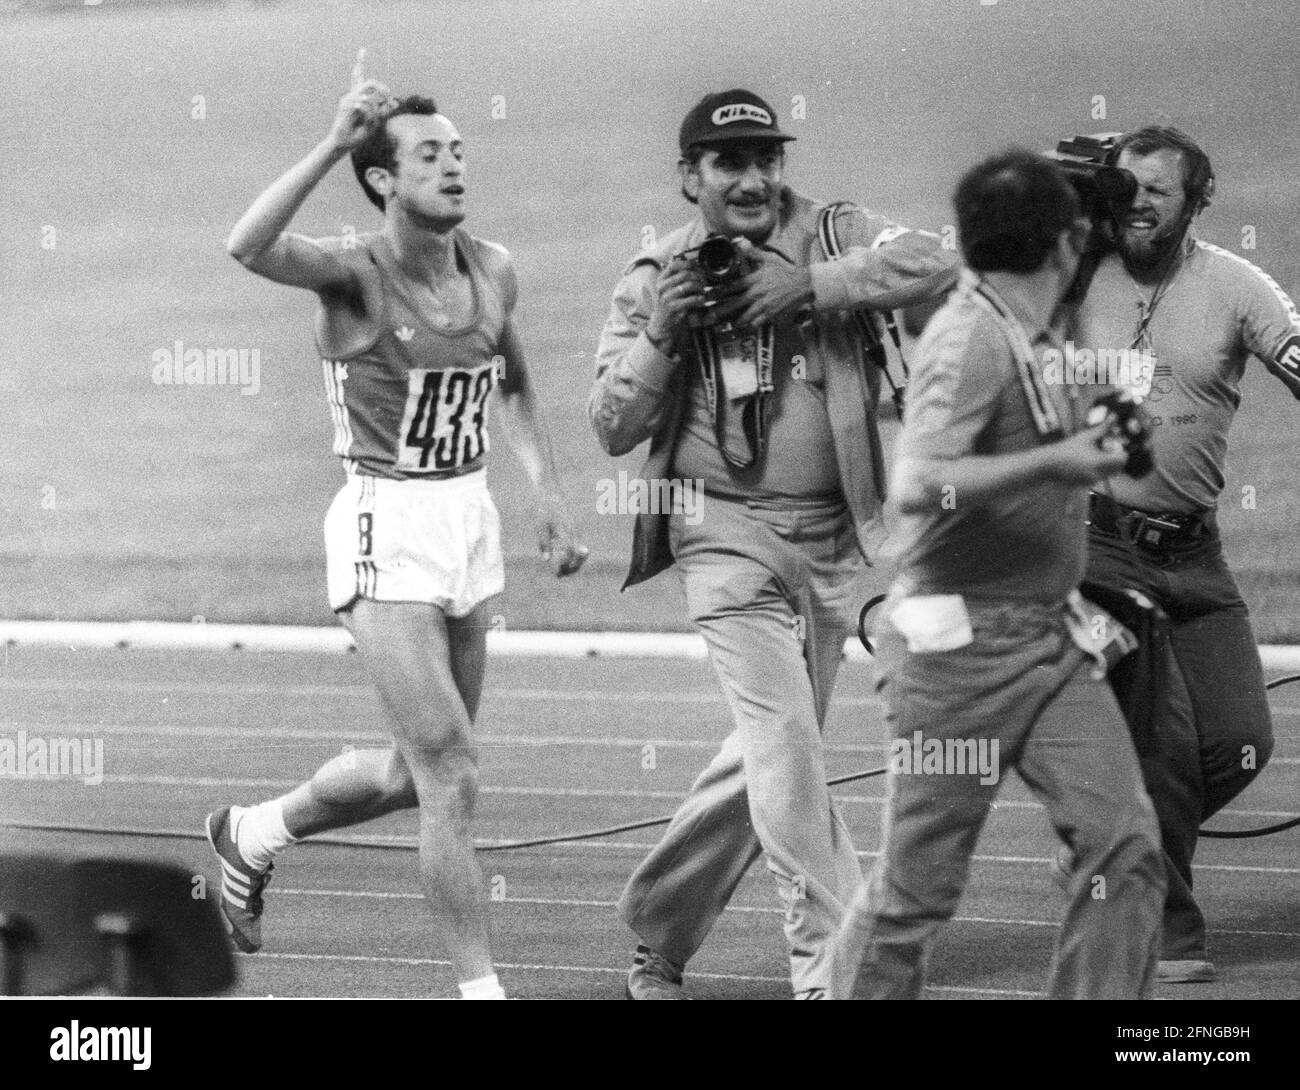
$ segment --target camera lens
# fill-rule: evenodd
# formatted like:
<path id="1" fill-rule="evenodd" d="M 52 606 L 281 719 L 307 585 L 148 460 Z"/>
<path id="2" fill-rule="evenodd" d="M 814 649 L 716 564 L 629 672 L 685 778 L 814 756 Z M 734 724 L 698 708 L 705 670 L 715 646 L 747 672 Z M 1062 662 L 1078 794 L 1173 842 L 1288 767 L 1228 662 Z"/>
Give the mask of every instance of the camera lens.
<path id="1" fill-rule="evenodd" d="M 730 239 L 722 235 L 712 235 L 699 246 L 698 263 L 707 278 L 714 281 L 726 280 L 737 271 L 737 256 L 735 247 Z"/>
<path id="2" fill-rule="evenodd" d="M 1099 196 L 1106 202 L 1126 205 L 1131 203 L 1137 192 L 1137 184 L 1134 175 L 1126 169 L 1110 166 L 1103 166 L 1097 170 L 1095 177 L 1096 188 Z"/>

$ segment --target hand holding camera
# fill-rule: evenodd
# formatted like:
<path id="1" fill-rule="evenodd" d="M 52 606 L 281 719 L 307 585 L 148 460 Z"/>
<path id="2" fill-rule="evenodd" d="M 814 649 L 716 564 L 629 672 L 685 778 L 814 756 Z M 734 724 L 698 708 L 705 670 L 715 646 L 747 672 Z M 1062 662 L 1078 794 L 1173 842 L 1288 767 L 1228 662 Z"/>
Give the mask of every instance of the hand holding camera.
<path id="1" fill-rule="evenodd" d="M 1138 400 L 1129 390 L 1111 392 L 1097 399 L 1089 411 L 1086 422 L 1091 426 L 1105 425 L 1099 444 L 1106 440 L 1118 441 L 1126 455 L 1124 471 L 1129 477 L 1142 478 L 1155 469 L 1149 416 Z"/>
<path id="2" fill-rule="evenodd" d="M 699 247 L 678 253 L 660 281 L 660 300 L 666 312 L 651 334 L 653 339 L 659 326 L 683 315 L 692 328 L 756 327 L 776 321 L 812 303 L 813 293 L 810 273 L 774 253 L 760 249 L 744 237 L 730 238 L 720 234 L 709 235 Z M 692 282 L 694 290 L 683 286 L 684 279 Z"/>
<path id="3" fill-rule="evenodd" d="M 1108 423 L 1097 423 L 1044 448 L 1050 457 L 1048 475 L 1066 484 L 1091 486 L 1123 469 L 1128 458 L 1121 442 L 1111 433 Z"/>
<path id="4" fill-rule="evenodd" d="M 672 355 L 671 347 L 694 313 L 703 306 L 702 284 L 697 273 L 688 262 L 682 261 L 679 256 L 674 258 L 661 272 L 656 283 L 656 301 L 645 331 L 651 342 L 667 355 Z"/>
<path id="5" fill-rule="evenodd" d="M 736 247 L 742 259 L 749 264 L 749 271 L 743 276 L 744 292 L 740 299 L 743 308 L 735 318 L 735 324 L 755 328 L 769 322 L 775 322 L 810 307 L 814 297 L 811 274 L 808 268 L 795 265 L 774 252 L 760 249 L 744 238 L 736 240 Z"/>
<path id="6" fill-rule="evenodd" d="M 699 286 L 700 305 L 687 316 L 692 328 L 729 328 L 740 311 L 742 294 L 745 289 L 745 278 L 752 264 L 741 248 L 742 239 L 733 240 L 722 234 L 710 234 L 699 246 L 681 253 L 675 258 L 690 268 Z"/>
<path id="7" fill-rule="evenodd" d="M 645 330 L 649 339 L 664 351 L 676 340 L 682 328 L 726 327 L 737 312 L 741 293 L 745 290 L 744 278 L 746 267 L 737 244 L 725 236 L 713 233 L 699 246 L 675 255 L 658 277 L 656 305 Z"/>

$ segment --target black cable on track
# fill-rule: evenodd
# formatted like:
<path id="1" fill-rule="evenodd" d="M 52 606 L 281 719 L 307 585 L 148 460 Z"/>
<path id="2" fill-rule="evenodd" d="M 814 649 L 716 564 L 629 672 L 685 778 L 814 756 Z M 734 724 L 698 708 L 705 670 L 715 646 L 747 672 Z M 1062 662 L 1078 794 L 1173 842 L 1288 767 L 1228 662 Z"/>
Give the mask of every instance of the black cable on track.
<path id="1" fill-rule="evenodd" d="M 1208 830 L 1203 828 L 1198 832 L 1201 837 L 1213 839 L 1245 839 L 1259 837 L 1288 830 L 1300 826 L 1300 816 L 1273 825 L 1251 830 Z M 1267 683 L 1265 687 L 1266 691 L 1300 680 L 1300 673 L 1275 679 Z"/>
<path id="2" fill-rule="evenodd" d="M 672 814 L 650 819 L 573 833 L 511 841 L 495 844 L 475 844 L 476 852 L 490 853 L 597 839 L 617 834 L 665 825 L 672 821 Z M 0 820 L 0 827 L 26 830 L 168 839 L 207 840 L 203 832 L 172 829 L 148 829 L 133 827 L 107 827 Z M 317 845 L 406 851 L 417 850 L 414 846 L 375 838 L 334 836 L 326 834 L 308 838 L 303 842 Z M 1199 836 L 1214 839 L 1245 839 L 1265 836 L 1300 826 L 1300 815 L 1286 821 L 1257 829 L 1227 831 L 1201 830 Z M 888 768 L 882 767 L 830 778 L 827 782 L 828 788 L 883 775 Z M 1300 680 L 1300 673 L 1276 679 L 1266 685 L 1267 691 Z M 875 599 L 862 610 L 860 625 L 868 609 L 875 604 Z M 870 648 L 863 634 L 863 642 Z"/>

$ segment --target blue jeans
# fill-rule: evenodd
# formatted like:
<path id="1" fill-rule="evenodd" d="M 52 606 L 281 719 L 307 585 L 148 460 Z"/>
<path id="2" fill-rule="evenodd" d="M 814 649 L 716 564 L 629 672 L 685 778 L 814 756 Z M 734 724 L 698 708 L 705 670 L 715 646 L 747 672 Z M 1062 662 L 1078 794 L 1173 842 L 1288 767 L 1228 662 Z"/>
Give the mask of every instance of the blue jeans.
<path id="1" fill-rule="evenodd" d="M 1065 631 L 1061 608 L 1031 603 L 967 603 L 974 639 L 954 651 L 913 653 L 887 619 L 896 599 L 885 602 L 877 632 L 877 671 L 891 737 L 908 742 L 919 732 L 928 742 L 996 744 L 998 779 L 943 769 L 932 775 L 891 767 L 880 857 L 854 900 L 836 942 L 832 999 L 919 999 L 929 952 L 939 929 L 956 911 L 967 879 L 970 858 L 1005 771 L 1013 767 L 1045 806 L 1052 825 L 1076 856 L 1068 909 L 1058 937 L 1049 988 L 1051 998 L 1146 998 L 1153 987 L 1165 880 L 1156 822 L 1126 725 L 1107 683 L 1092 678 L 1086 660 Z"/>
<path id="2" fill-rule="evenodd" d="M 1113 587 L 1139 589 L 1167 612 L 1170 622 L 1170 642 L 1166 652 L 1170 685 L 1168 713 L 1152 750 L 1140 755 L 1145 783 L 1157 813 L 1166 860 L 1168 889 L 1164 912 L 1163 958 L 1204 959 L 1207 949 L 1205 920 L 1192 895 L 1192 862 L 1200 826 L 1252 782 L 1272 754 L 1273 732 L 1261 664 L 1246 606 L 1223 557 L 1217 529 L 1211 524 L 1203 539 L 1160 557 L 1093 527 L 1090 532 L 1087 579 Z"/>

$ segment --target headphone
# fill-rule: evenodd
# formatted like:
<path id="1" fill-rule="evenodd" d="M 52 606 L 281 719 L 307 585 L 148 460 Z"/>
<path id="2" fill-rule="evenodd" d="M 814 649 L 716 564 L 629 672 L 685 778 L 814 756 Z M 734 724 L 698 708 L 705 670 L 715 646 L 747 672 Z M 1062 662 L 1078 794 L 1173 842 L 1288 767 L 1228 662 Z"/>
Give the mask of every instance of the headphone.
<path id="1" fill-rule="evenodd" d="M 1193 215 L 1199 214 L 1210 205 L 1215 191 L 1215 175 L 1208 156 L 1198 148 L 1193 157 L 1192 169 L 1186 183 L 1185 188 L 1189 203 L 1193 208 Z"/>

